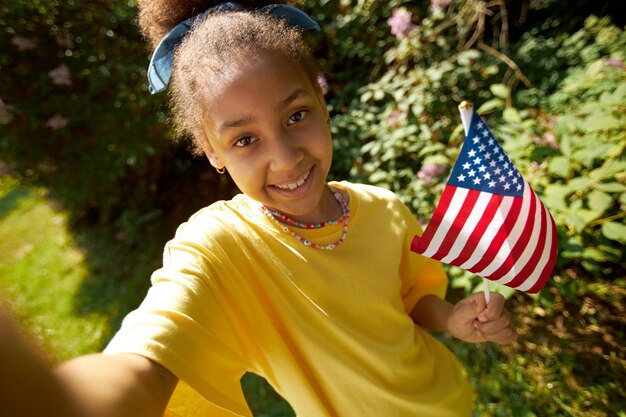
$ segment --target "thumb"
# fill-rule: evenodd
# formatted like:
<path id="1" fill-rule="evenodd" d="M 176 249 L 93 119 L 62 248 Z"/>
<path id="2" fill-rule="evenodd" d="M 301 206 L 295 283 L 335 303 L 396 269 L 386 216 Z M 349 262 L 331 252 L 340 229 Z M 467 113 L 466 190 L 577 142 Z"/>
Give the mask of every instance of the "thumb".
<path id="1" fill-rule="evenodd" d="M 466 322 L 472 322 L 478 317 L 480 313 L 484 311 L 487 306 L 485 298 L 483 293 L 475 293 L 459 301 L 456 306 L 457 311 L 456 313 Z"/>

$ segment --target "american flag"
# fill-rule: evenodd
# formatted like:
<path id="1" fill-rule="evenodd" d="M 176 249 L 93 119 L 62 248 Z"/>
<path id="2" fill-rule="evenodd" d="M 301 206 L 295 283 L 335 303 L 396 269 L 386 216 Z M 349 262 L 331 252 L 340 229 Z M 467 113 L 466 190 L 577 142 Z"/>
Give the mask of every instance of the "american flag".
<path id="1" fill-rule="evenodd" d="M 537 293 L 547 283 L 556 261 L 557 247 L 557 234 L 555 224 L 549 212 L 504 152 L 493 135 L 478 115 L 472 109 L 471 120 L 463 146 L 433 215 L 422 236 L 415 236 L 411 245 L 411 250 L 424 256 L 463 268 L 482 277 L 528 293 Z"/>

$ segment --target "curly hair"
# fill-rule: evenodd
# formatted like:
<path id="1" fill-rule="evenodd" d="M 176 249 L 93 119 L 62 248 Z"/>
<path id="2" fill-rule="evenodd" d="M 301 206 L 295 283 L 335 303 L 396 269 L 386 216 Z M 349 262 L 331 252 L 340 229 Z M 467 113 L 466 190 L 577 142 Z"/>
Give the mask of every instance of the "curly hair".
<path id="1" fill-rule="evenodd" d="M 204 113 L 203 100 L 212 85 L 220 80 L 239 64 L 261 57 L 270 56 L 278 56 L 286 58 L 300 66 L 308 75 L 313 85 L 317 86 L 318 67 L 312 54 L 299 29 L 288 26 L 284 21 L 254 11 L 254 7 L 285 2 L 247 1 L 241 0 L 239 4 L 250 9 L 240 11 L 208 14 L 204 21 L 198 22 L 176 50 L 170 86 L 170 103 L 172 108 L 174 124 L 179 135 L 193 138 L 193 153 L 198 154 L 204 153 L 208 140 L 202 127 L 202 119 L 211 116 Z M 139 2 L 139 23 L 143 33 L 154 47 L 166 33 L 183 20 L 202 12 L 220 1 L 202 1 L 144 0 Z"/>

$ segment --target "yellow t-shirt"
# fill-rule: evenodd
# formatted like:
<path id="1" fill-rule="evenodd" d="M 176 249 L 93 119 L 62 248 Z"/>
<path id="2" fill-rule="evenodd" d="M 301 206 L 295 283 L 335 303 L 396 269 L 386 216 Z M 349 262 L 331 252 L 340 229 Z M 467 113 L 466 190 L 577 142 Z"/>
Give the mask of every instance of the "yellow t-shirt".
<path id="1" fill-rule="evenodd" d="M 281 229 L 262 213 L 258 203 L 243 195 L 214 204 L 198 212 L 182 225 L 164 250 L 164 265 L 152 275 L 152 286 L 140 307 L 125 318 L 123 325 L 104 352 L 108 354 L 130 352 L 146 356 L 165 366 L 181 380 L 168 406 L 169 414 L 183 416 L 251 416 L 240 386 L 240 379 L 247 370 L 263 376 L 290 404 L 299 417 L 345 416 L 414 417 L 471 416 L 472 394 L 459 362 L 438 340 L 414 324 L 408 314 L 424 294 L 445 295 L 447 279 L 440 263 L 410 252 L 410 241 L 421 229 L 413 216 L 391 191 L 371 186 L 340 182 L 331 185 L 348 191 L 351 215 L 347 239 L 333 251 L 309 248 Z M 342 233 L 342 225 L 331 225 L 320 229 L 298 230 L 303 236 L 321 245 L 336 241 Z"/>

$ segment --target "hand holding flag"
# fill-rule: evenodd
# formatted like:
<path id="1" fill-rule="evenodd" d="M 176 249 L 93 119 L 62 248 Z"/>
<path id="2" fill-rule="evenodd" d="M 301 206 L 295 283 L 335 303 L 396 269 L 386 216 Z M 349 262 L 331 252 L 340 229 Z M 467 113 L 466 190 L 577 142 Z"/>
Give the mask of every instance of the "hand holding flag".
<path id="1" fill-rule="evenodd" d="M 485 278 L 525 292 L 536 293 L 545 285 L 550 276 L 556 261 L 557 247 L 557 234 L 554 222 L 549 212 L 504 152 L 491 132 L 471 106 L 460 111 L 471 122 L 466 130 L 466 137 L 459 156 L 433 215 L 422 236 L 415 236 L 411 245 L 411 251 L 467 270 Z"/>

